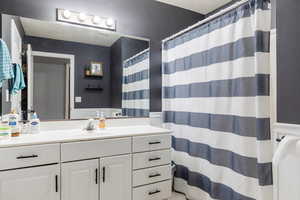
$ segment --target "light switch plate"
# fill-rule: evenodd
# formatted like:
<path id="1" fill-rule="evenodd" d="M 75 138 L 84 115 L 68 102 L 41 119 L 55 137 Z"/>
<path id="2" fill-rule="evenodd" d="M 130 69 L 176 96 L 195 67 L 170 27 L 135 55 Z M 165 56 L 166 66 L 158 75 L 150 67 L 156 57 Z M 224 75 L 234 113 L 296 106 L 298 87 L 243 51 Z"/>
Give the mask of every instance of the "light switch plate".
<path id="1" fill-rule="evenodd" d="M 75 102 L 77 103 L 81 103 L 82 102 L 82 98 L 80 96 L 76 96 L 78 97 L 75 97 Z"/>

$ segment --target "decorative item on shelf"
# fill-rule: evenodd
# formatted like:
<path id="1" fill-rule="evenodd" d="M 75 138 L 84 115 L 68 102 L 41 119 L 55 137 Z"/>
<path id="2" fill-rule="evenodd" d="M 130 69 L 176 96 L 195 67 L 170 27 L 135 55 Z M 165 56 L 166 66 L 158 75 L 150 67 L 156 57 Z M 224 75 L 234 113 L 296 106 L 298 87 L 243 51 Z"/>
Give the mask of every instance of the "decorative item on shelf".
<path id="1" fill-rule="evenodd" d="M 103 75 L 103 63 L 101 62 L 91 62 L 90 69 L 90 75 L 93 76 L 97 76 L 102 77 Z"/>
<path id="2" fill-rule="evenodd" d="M 86 90 L 95 91 L 102 91 L 103 89 L 100 85 L 96 86 L 88 84 L 86 88 L 85 87 Z"/>
<path id="3" fill-rule="evenodd" d="M 90 76 L 91 75 L 90 68 L 88 67 L 86 67 L 84 71 L 85 76 Z"/>

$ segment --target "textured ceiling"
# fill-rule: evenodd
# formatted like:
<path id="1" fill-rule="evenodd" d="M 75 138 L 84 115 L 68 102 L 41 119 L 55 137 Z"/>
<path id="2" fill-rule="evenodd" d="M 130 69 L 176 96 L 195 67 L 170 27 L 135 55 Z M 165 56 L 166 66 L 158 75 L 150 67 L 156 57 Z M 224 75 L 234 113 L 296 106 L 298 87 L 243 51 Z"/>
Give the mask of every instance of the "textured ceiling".
<path id="1" fill-rule="evenodd" d="M 232 0 L 155 0 L 161 2 L 175 6 L 190 10 L 200 13 L 205 15 L 214 10 L 230 2 Z"/>

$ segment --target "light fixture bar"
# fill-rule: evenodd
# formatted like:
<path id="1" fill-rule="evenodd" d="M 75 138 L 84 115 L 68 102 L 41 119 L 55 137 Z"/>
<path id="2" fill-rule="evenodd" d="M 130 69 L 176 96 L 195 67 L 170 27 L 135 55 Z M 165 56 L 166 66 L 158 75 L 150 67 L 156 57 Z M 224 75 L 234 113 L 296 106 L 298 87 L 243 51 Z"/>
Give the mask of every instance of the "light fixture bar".
<path id="1" fill-rule="evenodd" d="M 106 18 L 88 14 L 82 13 L 76 11 L 72 11 L 64 9 L 57 9 L 57 21 L 65 22 L 82 25 L 94 27 L 104 29 L 115 31 L 116 31 L 116 22 L 114 19 L 110 18 Z"/>

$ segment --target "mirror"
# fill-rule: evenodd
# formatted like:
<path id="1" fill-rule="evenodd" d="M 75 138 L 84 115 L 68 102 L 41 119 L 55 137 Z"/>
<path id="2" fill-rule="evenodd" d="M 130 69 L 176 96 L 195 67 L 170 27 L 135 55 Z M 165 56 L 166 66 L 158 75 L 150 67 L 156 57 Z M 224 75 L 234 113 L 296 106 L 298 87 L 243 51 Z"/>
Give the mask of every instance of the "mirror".
<path id="1" fill-rule="evenodd" d="M 15 94 L 11 94 L 8 102 L 2 102 L 2 115 L 11 110 L 15 110 L 19 113 L 23 113 L 23 119 L 27 119 L 28 111 L 35 110 L 41 120 L 53 120 L 84 119 L 95 117 L 97 112 L 103 112 L 106 117 L 149 117 L 149 39 L 126 35 L 112 31 L 61 22 L 53 22 L 13 16 L 2 14 L 2 38 L 9 48 L 13 63 L 21 64 L 26 85 L 24 89 Z M 2 91 L 3 96 L 11 86 L 4 84 Z"/>

